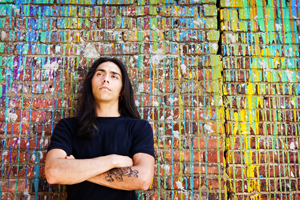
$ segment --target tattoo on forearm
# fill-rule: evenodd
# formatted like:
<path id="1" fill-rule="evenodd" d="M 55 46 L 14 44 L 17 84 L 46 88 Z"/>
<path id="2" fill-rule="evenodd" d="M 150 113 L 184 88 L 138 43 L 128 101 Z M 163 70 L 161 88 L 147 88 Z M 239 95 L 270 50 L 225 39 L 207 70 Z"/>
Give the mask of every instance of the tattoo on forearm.
<path id="1" fill-rule="evenodd" d="M 106 178 L 105 176 L 106 181 L 111 182 L 115 181 L 113 180 L 115 179 L 120 182 L 123 181 L 123 177 L 125 176 L 130 177 L 132 176 L 136 178 L 138 177 L 138 173 L 140 173 L 136 170 L 133 170 L 129 167 L 125 167 L 127 168 L 119 168 L 113 169 L 108 171 Z"/>

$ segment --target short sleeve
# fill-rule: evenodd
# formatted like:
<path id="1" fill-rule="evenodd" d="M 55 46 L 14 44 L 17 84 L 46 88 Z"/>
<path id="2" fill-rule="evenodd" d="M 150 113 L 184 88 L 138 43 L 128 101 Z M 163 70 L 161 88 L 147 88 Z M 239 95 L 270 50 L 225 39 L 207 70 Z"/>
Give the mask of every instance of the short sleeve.
<path id="1" fill-rule="evenodd" d="M 133 130 L 133 139 L 132 144 L 130 150 L 130 155 L 132 158 L 134 154 L 139 153 L 146 153 L 151 155 L 155 158 L 154 150 L 154 146 L 153 133 L 152 128 L 148 121 L 144 120 L 140 120 L 135 126 Z"/>
<path id="2" fill-rule="evenodd" d="M 74 131 L 74 128 L 70 122 L 70 120 L 64 119 L 63 119 L 59 121 L 56 126 L 51 137 L 51 141 L 49 147 L 48 145 L 47 152 L 48 152 L 52 149 L 56 149 L 56 148 L 64 150 L 67 154 L 68 156 L 71 155 L 72 151 L 72 131 Z"/>

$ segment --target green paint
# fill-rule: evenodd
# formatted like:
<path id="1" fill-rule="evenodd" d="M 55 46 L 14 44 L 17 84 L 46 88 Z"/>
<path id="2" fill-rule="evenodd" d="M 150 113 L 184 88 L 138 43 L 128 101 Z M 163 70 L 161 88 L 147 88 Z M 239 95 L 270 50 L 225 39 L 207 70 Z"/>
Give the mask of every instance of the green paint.
<path id="1" fill-rule="evenodd" d="M 240 9 L 239 10 L 239 19 L 245 20 L 249 20 L 250 19 L 249 8 L 245 7 Z"/>
<path id="2" fill-rule="evenodd" d="M 121 16 L 119 15 L 118 14 L 115 18 L 115 20 L 116 28 L 120 28 L 121 26 Z"/>
<path id="3" fill-rule="evenodd" d="M 206 18 L 206 22 L 205 25 L 207 29 L 217 29 L 218 26 L 218 22 L 216 18 Z"/>
<path id="4" fill-rule="evenodd" d="M 157 22 L 157 18 L 150 18 L 149 21 L 149 25 L 150 27 L 148 28 L 153 29 L 158 29 Z"/>
<path id="5" fill-rule="evenodd" d="M 204 5 L 204 15 L 205 17 L 212 16 L 217 16 L 217 9 L 216 5 Z"/>
<path id="6" fill-rule="evenodd" d="M 144 32 L 142 31 L 137 31 L 136 34 L 137 39 L 140 43 L 141 42 L 144 40 L 143 37 Z M 127 34 L 130 35 L 133 33 L 130 31 L 129 30 Z"/>
<path id="7" fill-rule="evenodd" d="M 47 36 L 47 32 L 41 32 L 40 35 L 40 41 L 42 42 L 46 42 Z M 49 41 L 51 41 L 51 38 L 49 38 Z"/>
<path id="8" fill-rule="evenodd" d="M 220 32 L 217 30 L 210 30 L 212 31 L 208 31 L 207 34 L 207 40 L 210 41 L 218 41 L 220 36 Z"/>
<path id="9" fill-rule="evenodd" d="M 3 53 L 4 51 L 4 43 L 0 43 L 0 53 Z"/>
<path id="10" fill-rule="evenodd" d="M 221 59 L 219 55 L 212 55 L 210 56 L 211 66 L 214 67 L 218 67 L 219 69 L 219 66 L 221 70 L 220 59 L 221 61 Z"/>

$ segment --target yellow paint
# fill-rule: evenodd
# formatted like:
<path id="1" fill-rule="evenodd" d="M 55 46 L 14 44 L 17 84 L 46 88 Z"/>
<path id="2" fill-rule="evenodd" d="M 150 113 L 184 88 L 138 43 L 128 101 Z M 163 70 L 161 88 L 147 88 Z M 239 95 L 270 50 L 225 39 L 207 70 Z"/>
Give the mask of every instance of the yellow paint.
<path id="1" fill-rule="evenodd" d="M 175 6 L 175 10 L 176 14 L 175 16 L 178 16 L 179 14 L 178 10 L 178 6 Z"/>
<path id="2" fill-rule="evenodd" d="M 260 105 L 262 105 L 262 100 L 263 99 L 254 97 L 253 94 L 255 93 L 255 89 L 256 85 L 252 83 L 248 82 L 246 88 L 248 94 L 246 95 L 247 99 L 247 110 L 242 110 L 241 109 L 239 113 L 235 112 L 234 114 L 234 118 L 236 122 L 237 121 L 241 122 L 240 127 L 240 134 L 243 136 L 244 140 L 245 149 L 244 154 L 246 168 L 246 175 L 249 179 L 247 181 L 247 188 L 248 192 L 252 192 L 256 189 L 255 188 L 259 181 L 253 180 L 252 185 L 250 179 L 251 178 L 255 178 L 254 170 L 257 166 L 253 164 L 253 162 L 252 158 L 253 152 L 251 149 L 251 144 L 249 134 L 250 136 L 250 129 L 252 128 L 257 134 L 258 132 L 258 123 L 254 123 L 258 121 L 259 121 L 259 113 L 254 110 L 256 108 Z M 234 127 L 234 133 L 238 132 L 238 126 Z M 256 104 L 255 106 L 252 100 L 257 99 Z"/>

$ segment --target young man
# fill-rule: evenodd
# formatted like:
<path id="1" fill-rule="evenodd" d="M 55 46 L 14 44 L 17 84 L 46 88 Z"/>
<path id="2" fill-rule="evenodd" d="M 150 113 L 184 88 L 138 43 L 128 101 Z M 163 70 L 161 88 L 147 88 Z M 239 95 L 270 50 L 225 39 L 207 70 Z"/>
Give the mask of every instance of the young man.
<path id="1" fill-rule="evenodd" d="M 154 165 L 155 161 L 153 135 L 152 129 L 149 123 L 145 120 L 141 120 L 136 108 L 131 83 L 125 68 L 123 64 L 116 58 L 100 58 L 93 63 L 84 81 L 78 108 L 78 117 L 62 119 L 55 127 L 48 150 L 45 166 L 46 178 L 49 184 L 63 184 L 67 185 L 68 200 L 86 199 L 91 200 L 101 199 L 110 200 L 131 200 L 136 199 L 135 190 L 147 190 L 151 183 L 154 172 Z"/>

